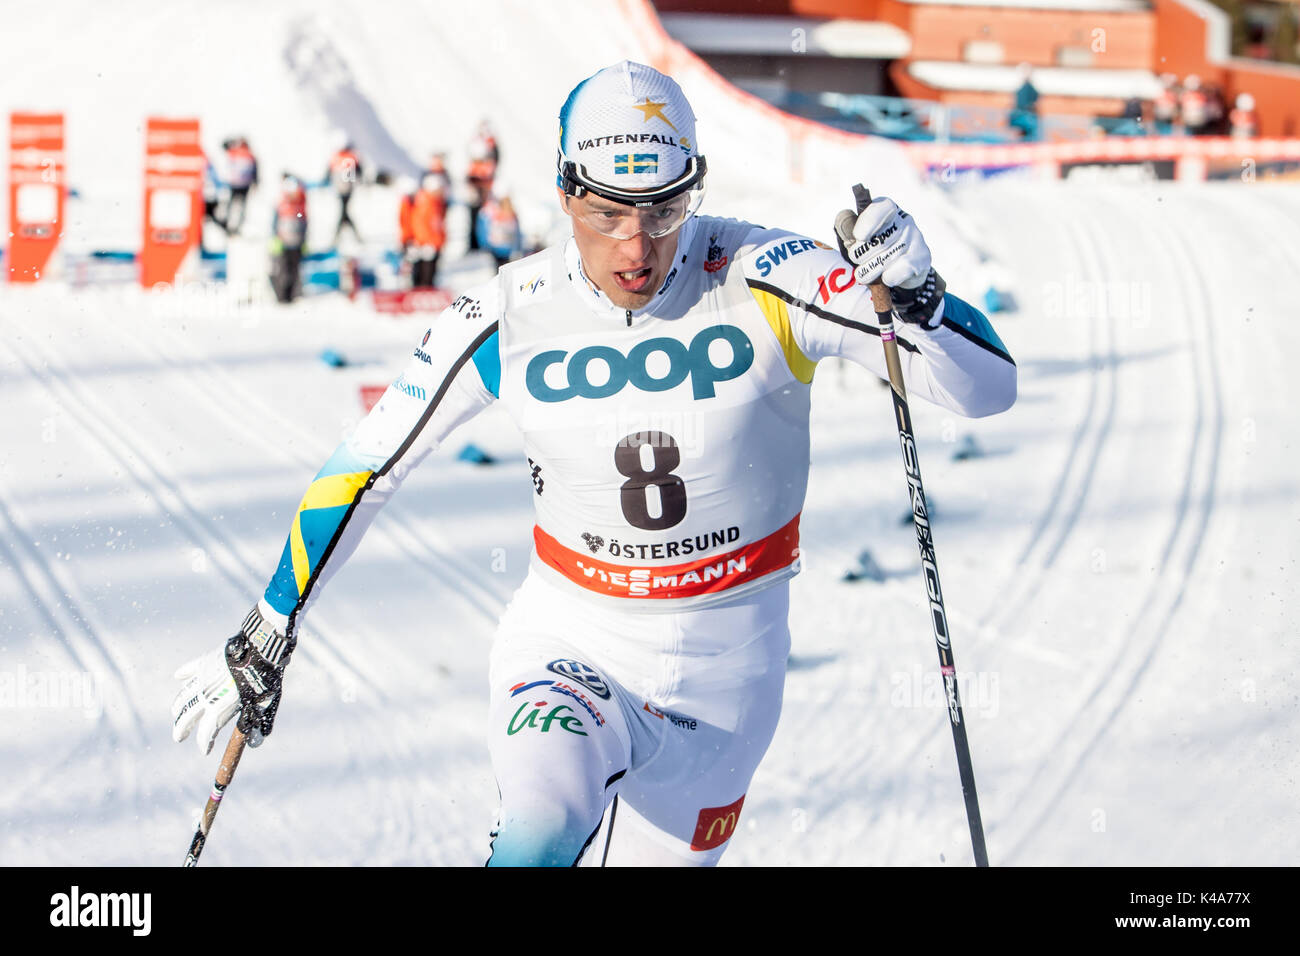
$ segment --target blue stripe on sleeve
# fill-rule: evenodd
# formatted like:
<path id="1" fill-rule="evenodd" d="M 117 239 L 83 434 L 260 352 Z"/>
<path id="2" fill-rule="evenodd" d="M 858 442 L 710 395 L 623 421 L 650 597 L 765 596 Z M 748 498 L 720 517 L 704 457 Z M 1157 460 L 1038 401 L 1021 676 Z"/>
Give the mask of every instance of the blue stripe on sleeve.
<path id="1" fill-rule="evenodd" d="M 278 567 L 264 593 L 265 600 L 278 613 L 288 616 L 295 612 L 299 598 L 295 580 L 289 541 L 286 541 Z"/>
<path id="2" fill-rule="evenodd" d="M 499 348 L 499 332 L 494 332 L 473 354 L 472 359 L 479 373 L 484 386 L 493 396 L 499 398 L 501 367 Z"/>
<path id="3" fill-rule="evenodd" d="M 948 291 L 944 298 L 944 309 L 942 325 L 949 327 L 997 354 L 1014 364 L 1014 362 L 1002 341 L 982 312 Z"/>
<path id="4" fill-rule="evenodd" d="M 374 460 L 367 460 L 363 459 L 350 449 L 346 439 L 335 450 L 316 475 L 316 479 L 337 474 L 348 474 L 363 471 L 377 471 L 384 459 Z"/>

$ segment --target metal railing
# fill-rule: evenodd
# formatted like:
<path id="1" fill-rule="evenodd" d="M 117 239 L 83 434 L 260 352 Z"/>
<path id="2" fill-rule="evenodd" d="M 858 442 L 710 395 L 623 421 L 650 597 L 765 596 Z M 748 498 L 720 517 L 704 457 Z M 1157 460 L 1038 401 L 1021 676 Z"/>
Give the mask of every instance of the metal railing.
<path id="1" fill-rule="evenodd" d="M 1134 136 L 1158 134 L 1152 124 L 1122 117 L 1092 117 L 1068 114 L 1022 114 L 1017 118 L 1028 130 L 1027 134 L 1011 122 L 1016 111 L 1001 108 L 946 104 L 925 100 L 858 94 L 757 90 L 753 92 L 784 111 L 846 131 L 907 141 L 1001 144 L 1028 141 L 1061 142 L 1095 138 L 1098 134 Z"/>

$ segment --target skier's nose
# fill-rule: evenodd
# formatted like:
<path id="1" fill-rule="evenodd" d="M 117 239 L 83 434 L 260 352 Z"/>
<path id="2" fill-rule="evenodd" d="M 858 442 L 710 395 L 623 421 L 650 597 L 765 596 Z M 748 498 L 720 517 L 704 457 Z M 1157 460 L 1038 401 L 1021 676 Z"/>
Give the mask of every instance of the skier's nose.
<path id="1" fill-rule="evenodd" d="M 643 229 L 631 237 L 621 241 L 621 252 L 639 262 L 645 259 L 650 252 L 652 243 L 648 232 Z"/>

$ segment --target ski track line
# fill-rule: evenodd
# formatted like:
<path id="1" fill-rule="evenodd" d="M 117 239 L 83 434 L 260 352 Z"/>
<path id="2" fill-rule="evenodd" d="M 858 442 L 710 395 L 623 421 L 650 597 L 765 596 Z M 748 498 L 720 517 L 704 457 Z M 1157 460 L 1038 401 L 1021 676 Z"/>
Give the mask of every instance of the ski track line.
<path id="1" fill-rule="evenodd" d="M 179 335 L 164 327 L 147 330 L 163 334 L 176 346 L 190 355 L 193 362 L 202 366 L 211 379 L 220 382 L 222 396 L 234 394 L 252 411 L 254 420 L 267 422 L 275 426 L 273 438 L 267 433 L 257 436 L 267 447 L 272 447 L 283 457 L 315 472 L 334 449 L 333 445 L 327 445 L 318 434 L 285 415 L 248 388 L 239 377 L 219 368 L 199 353 Z M 419 538 L 397 540 L 400 527 L 385 527 L 385 523 L 396 525 L 395 510 L 391 506 L 377 518 L 373 529 L 384 531 L 406 553 L 440 576 L 450 573 L 475 589 L 494 606 L 500 601 L 495 594 L 478 579 L 467 573 L 443 551 Z M 175 365 L 175 360 L 162 350 L 133 337 L 133 345 L 167 365 Z M 307 451 L 292 451 L 284 445 L 283 438 L 287 435 Z M 497 611 L 480 605 L 479 610 L 495 624 Z M 236 420 L 240 434 L 247 432 L 247 422 Z M 220 407 L 207 393 L 201 393 L 204 402 Z M 442 545 L 441 535 L 434 534 L 432 538 Z"/>
<path id="2" fill-rule="evenodd" d="M 1037 519 L 1012 569 L 998 586 L 989 591 L 995 597 L 980 615 L 964 645 L 973 649 L 1002 636 L 1015 617 L 1024 610 L 1025 601 L 1039 590 L 1043 579 L 1073 531 L 1091 484 L 1097 461 L 1108 438 L 1115 408 L 1117 371 L 1112 341 L 1108 355 L 1102 357 L 1097 326 L 1089 321 L 1087 367 L 1089 375 L 1088 391 L 1082 415 L 1075 428 L 1070 445 L 1045 507 Z M 1038 660 L 1071 670 L 1071 663 L 1057 655 L 1026 644 L 1006 645 Z M 1071 217 L 1067 234 L 1073 264 L 1083 262 L 1085 245 L 1078 225 L 1079 217 Z M 1102 371 L 1107 373 L 1108 382 L 1106 411 L 1101 422 L 1096 421 Z M 1049 535 L 1053 540 L 1046 559 L 1027 568 L 1035 552 L 1046 545 Z M 1082 475 L 1075 469 L 1086 444 L 1089 448 L 1086 466 Z M 1069 517 L 1060 517 L 1061 506 L 1068 501 L 1074 502 Z M 901 581 L 887 581 L 892 590 L 901 591 Z M 1064 320 L 1069 321 L 1071 305 L 1066 301 Z"/>
<path id="3" fill-rule="evenodd" d="M 99 722 L 107 721 L 115 734 L 125 742 L 143 743 L 146 737 L 141 716 L 133 704 L 121 662 L 114 651 L 110 630 L 99 620 L 70 573 L 42 554 L 11 496 L 0 486 L 0 525 L 6 533 L 0 537 L 0 548 L 10 556 L 10 564 L 34 606 L 81 670 L 106 677 L 111 681 L 116 699 L 110 702 L 127 709 L 124 715 L 106 699 Z"/>
<path id="4" fill-rule="evenodd" d="M 50 359 L 49 351 L 37 343 L 28 326 L 15 321 L 24 334 L 6 342 L 34 377 L 59 401 L 64 411 L 97 445 L 144 489 L 162 517 L 170 519 L 175 528 L 211 556 L 220 576 L 245 599 L 249 593 L 260 593 L 259 580 L 252 563 L 238 552 L 243 548 L 212 528 L 209 520 L 184 497 L 174 476 L 145 451 L 147 444 L 102 403 L 95 403 L 71 373 Z M 341 687 L 351 686 L 356 675 L 366 673 L 364 668 L 352 665 L 333 645 L 340 639 L 330 628 L 312 628 L 323 639 L 305 644 L 302 650 Z M 368 678 L 370 689 L 382 699 L 382 691 Z M 23 350 L 29 347 L 41 360 L 33 361 Z M 25 342 L 20 349 L 15 341 Z"/>
<path id="5" fill-rule="evenodd" d="M 1037 594 L 1055 558 L 1071 535 L 1092 481 L 1096 463 L 1109 436 L 1115 405 L 1117 369 L 1112 345 L 1108 356 L 1101 356 L 1098 329 L 1089 321 L 1086 366 L 1088 373 L 1088 390 L 1083 412 L 1075 428 L 1068 451 L 1044 508 L 1038 517 L 1013 567 L 990 592 L 994 597 L 969 629 L 970 635 L 962 644 L 973 651 L 995 638 L 1001 637 L 1032 595 Z M 1033 659 L 1067 670 L 1078 670 L 1077 662 L 1032 644 L 1019 643 L 1003 645 Z M 1077 223 L 1079 217 L 1070 217 L 1071 227 L 1065 232 L 1071 253 L 1068 261 L 1078 264 L 1085 258 L 1081 253 L 1085 248 Z M 1102 422 L 1096 421 L 1102 371 L 1108 373 L 1107 408 Z M 1034 554 L 1049 539 L 1049 530 L 1053 541 L 1046 560 L 1030 564 Z M 1084 474 L 1079 475 L 1076 466 L 1086 444 L 1091 447 Z M 1060 517 L 1061 506 L 1071 500 L 1075 505 L 1068 518 Z M 948 616 L 958 623 L 964 635 L 968 630 L 959 613 Z M 892 580 L 885 583 L 892 590 L 901 594 L 901 581 Z M 919 607 L 929 606 L 909 592 L 908 598 Z M 1066 301 L 1064 320 L 1069 322 L 1071 305 Z"/>
<path id="6" fill-rule="evenodd" d="M 100 689 L 101 714 L 94 720 L 96 728 L 108 724 L 110 749 L 127 743 L 141 745 L 147 740 L 143 722 L 128 690 L 122 668 L 112 651 L 108 630 L 87 611 L 90 606 L 68 574 L 45 558 L 33 543 L 35 539 L 24 523 L 15 517 L 15 509 L 0 490 L 0 554 L 6 557 L 33 607 L 48 626 L 50 634 L 62 645 L 79 671 L 107 679 L 112 685 L 111 692 Z M 29 785 L 23 784 L 6 788 L 11 795 L 25 798 L 30 792 Z M 45 769 L 37 775 L 49 776 Z"/>
<path id="7" fill-rule="evenodd" d="M 1053 564 L 1073 532 L 1090 491 L 1096 467 L 1110 434 L 1117 402 L 1118 359 L 1115 350 L 1115 324 L 1109 318 L 1102 329 L 1097 322 L 1089 322 L 1089 392 L 1083 417 L 1076 428 L 1071 446 L 1046 508 L 1017 561 L 1009 596 L 999 599 L 981 620 L 975 640 L 978 646 L 995 636 L 1002 636 L 1026 608 L 1029 598 L 1038 593 Z M 1071 261 L 1077 263 L 1090 262 L 1092 272 L 1101 281 L 1100 265 L 1084 239 L 1080 217 L 1072 217 L 1068 231 L 1075 254 Z M 1046 550 L 1045 556 L 1025 570 L 1040 542 Z M 1098 400 L 1103 388 L 1101 380 L 1105 376 L 1103 409 L 1098 417 Z M 1067 302 L 1065 321 L 1071 321 L 1070 306 Z M 1062 513 L 1061 506 L 1067 502 L 1069 510 Z M 1006 594 L 1001 588 L 994 593 Z"/>
<path id="8" fill-rule="evenodd" d="M 1208 311 L 1209 290 L 1186 243 L 1185 232 L 1162 220 L 1163 240 L 1151 247 L 1175 251 L 1178 271 L 1192 293 L 1186 300 L 1187 327 L 1196 407 L 1184 481 L 1160 561 L 1160 570 L 1120 644 L 1114 658 L 1068 726 L 1074 728 L 1085 714 L 1101 712 L 1091 721 L 1091 727 L 1081 744 L 1071 745 L 1077 734 L 1063 733 L 1007 815 L 1016 818 L 1016 809 L 1028 799 L 1037 804 L 1028 815 L 1029 822 L 1016 839 L 1007 855 L 1008 863 L 1024 851 L 1074 782 L 1136 690 L 1156 654 L 1185 595 L 1214 511 L 1223 426 L 1223 400 L 1214 344 L 1213 320 Z M 1203 453 L 1207 398 L 1205 386 L 1207 378 L 1214 407 L 1208 411 L 1212 429 L 1208 453 Z M 1049 766 L 1063 768 L 1040 787 L 1036 781 Z M 1173 560 L 1181 540 L 1186 539 L 1180 561 Z M 1159 606 L 1159 621 L 1149 625 L 1148 620 Z M 1200 513 L 1189 523 L 1188 516 L 1194 506 Z"/>
<path id="9" fill-rule="evenodd" d="M 91 735 L 83 735 L 73 746 L 56 758 L 44 760 L 28 780 L 7 780 L 6 784 L 12 800 L 0 806 L 0 812 L 10 815 L 6 823 L 13 821 L 21 814 L 32 809 L 21 804 L 40 800 L 47 785 L 73 767 L 71 774 L 80 780 L 85 780 L 92 760 L 107 756 L 98 749 L 103 746 L 103 741 Z M 125 794 L 133 801 L 139 798 L 138 776 L 131 761 L 119 760 L 114 754 L 106 758 L 113 763 L 115 777 L 104 779 L 105 786 L 97 790 L 95 780 L 90 783 L 90 792 L 97 796 L 116 793 Z M 115 744 L 121 739 L 110 735 L 110 743 Z M 20 866 L 35 865 L 24 861 Z"/>
<path id="10" fill-rule="evenodd" d="M 1003 816 L 1008 821 L 1016 820 L 1020 805 L 1034 793 L 1039 779 L 1050 770 L 1058 754 L 1068 745 L 1079 718 L 1108 685 L 1123 654 L 1122 641 L 1116 656 L 1095 681 L 1091 690 L 1073 716 L 1064 721 L 1054 744 L 1045 749 L 1046 757 L 1040 761 Z M 1090 237 L 1082 246 L 1083 253 L 1093 265 L 1092 273 L 1100 277 L 1109 274 L 1100 257 L 1106 246 L 1105 241 L 1097 238 L 1094 232 L 1090 232 Z M 1114 350 L 1114 322 L 1108 302 L 1102 302 L 1106 317 L 1093 317 L 1092 324 L 1106 323 L 1111 343 L 1109 362 L 1113 372 L 1117 374 L 1118 358 Z M 1017 852 L 1021 841 L 1017 841 L 1006 857 L 1006 863 Z M 1082 502 L 1076 502 L 1074 509 L 1075 517 L 1082 510 Z M 1074 221 L 1076 228 L 1083 229 L 1077 217 Z M 1056 553 L 1063 542 L 1063 537 L 1057 544 Z M 990 832 L 1000 829 L 994 824 Z M 1199 436 L 1199 425 L 1195 433 Z"/>
<path id="11" fill-rule="evenodd" d="M 1037 542 L 1052 538 L 1028 572 L 1019 576 L 1026 583 L 1001 604 L 974 636 L 972 651 L 997 637 L 1006 637 L 1014 623 L 1021 618 L 1049 581 L 1055 560 L 1075 531 L 1093 486 L 1097 466 L 1111 436 L 1118 399 L 1119 358 L 1117 350 L 1115 321 L 1108 304 L 1103 302 L 1104 317 L 1088 316 L 1090 385 L 1086 408 L 1052 495 L 1058 500 L 1048 507 L 1048 520 L 1040 523 L 1029 546 L 1021 553 L 1020 569 L 1031 560 Z M 1107 274 L 1095 240 L 1088 235 L 1082 216 L 1070 216 L 1068 232 L 1075 255 L 1070 260 L 1081 267 L 1081 282 L 1102 282 Z M 992 805 L 980 807 L 991 860 L 996 858 L 998 836 L 1003 827 L 1002 821 L 1015 819 L 1015 805 L 999 815 L 991 814 Z M 903 757 L 902 766 L 916 761 L 935 736 L 951 727 L 945 712 Z M 1002 645 L 1038 660 L 1031 640 Z M 1066 302 L 1064 319 L 1070 322 L 1072 306 Z M 1067 735 L 1074 719 L 1063 722 Z M 1064 511 L 1056 506 L 1059 502 L 1069 502 Z"/>
<path id="12" fill-rule="evenodd" d="M 1056 517 L 1049 556 L 1054 559 L 1076 527 L 1095 474 L 1095 466 L 1110 435 L 1117 392 L 1117 360 L 1113 323 L 1108 316 L 1103 335 L 1097 333 L 1098 322 L 1089 322 L 1090 374 L 1089 392 L 1082 419 L 1053 493 L 1054 500 L 1067 485 L 1073 500 L 1068 513 L 1060 511 L 1055 500 L 1047 508 L 1048 522 L 1040 522 L 1039 529 Z M 995 611 L 980 622 L 967 640 L 963 635 L 959 646 L 954 635 L 953 656 L 963 647 L 972 652 L 997 637 L 1003 637 L 1010 626 L 1028 606 L 1028 598 L 1039 593 L 1043 581 L 1048 575 L 1049 566 L 1045 558 L 1028 572 L 1017 576 L 1029 580 L 1010 597 L 997 603 Z M 935 715 L 934 721 L 903 750 L 900 758 L 890 769 L 891 774 L 913 764 L 937 734 L 951 731 L 946 711 Z M 1006 644 L 1007 649 L 1014 649 L 1034 659 L 1061 666 L 1055 655 L 1037 654 L 1031 645 Z M 1089 249 L 1080 232 L 1077 217 L 1070 221 L 1071 246 L 1081 252 Z M 1105 386 L 1105 409 L 1098 418 L 1099 369 L 1104 369 L 1108 380 Z M 1047 536 L 1037 529 L 1016 567 L 1028 560 L 1039 540 Z M 1088 273 L 1100 275 L 1100 266 L 1095 257 L 1084 254 L 1071 261 L 1088 263 Z M 1086 460 L 1078 455 L 1087 443 Z M 1081 473 L 1074 465 L 1086 461 Z M 1001 594 L 1008 589 L 998 588 L 994 593 Z"/>
<path id="13" fill-rule="evenodd" d="M 198 381 L 191 381 L 191 370 L 178 368 L 175 361 L 162 350 L 147 344 L 143 335 L 135 336 L 127 332 L 120 336 L 147 357 L 157 359 L 161 367 L 170 368 L 180 379 L 183 385 L 213 417 L 225 422 L 234 435 L 251 439 L 280 459 L 305 467 L 314 475 L 333 449 L 320 449 L 318 453 L 292 451 L 284 442 L 273 439 L 268 432 L 250 429 L 249 421 L 263 422 L 271 417 L 282 418 L 272 407 L 253 394 L 234 376 L 221 372 L 199 353 L 191 352 L 196 376 L 206 376 L 212 387 L 206 390 Z M 381 524 L 385 515 L 370 528 L 382 539 L 386 537 L 398 550 L 440 578 L 440 568 L 451 563 L 432 547 L 417 549 L 404 545 L 393 515 L 387 516 L 388 525 Z M 446 588 L 483 618 L 495 624 L 495 613 L 460 589 Z M 320 438 L 299 427 L 281 429 L 310 449 L 322 445 Z M 248 413 L 245 417 L 230 410 L 227 398 L 237 394 Z M 360 672 L 362 667 L 351 655 L 338 647 L 339 639 L 334 637 L 335 650 Z M 181 338 L 168 330 L 148 328 L 141 331 L 150 335 L 162 330 L 178 345 L 182 345 Z M 314 635 L 321 633 L 319 615 L 314 615 L 306 632 Z M 377 677 L 368 673 L 367 680 L 376 690 L 382 684 Z M 245 554 L 244 561 L 251 567 L 257 564 Z M 215 400 L 212 395 L 222 395 L 222 401 Z M 346 648 L 355 642 L 343 642 Z"/>
<path id="14" fill-rule="evenodd" d="M 1045 531 L 1059 515 L 1063 489 L 1069 484 L 1080 500 L 1070 517 L 1054 531 L 1056 552 L 1073 530 L 1091 482 L 1096 460 L 1110 432 L 1110 413 L 1100 425 L 1097 421 L 1099 379 L 1104 369 L 1111 376 L 1109 412 L 1113 412 L 1117 365 L 1111 336 L 1110 353 L 1104 360 L 1100 354 L 1099 338 L 1093 324 L 1089 322 L 1087 364 L 1089 383 L 1084 409 L 1049 501 L 1006 583 L 992 590 L 998 599 L 973 627 L 968 629 L 961 613 L 949 612 L 949 619 L 961 627 L 962 645 L 972 649 L 1001 634 L 989 621 L 998 613 L 1018 613 L 1024 600 L 1018 597 L 1008 600 L 1003 597 L 1009 589 L 1027 576 L 1021 570 L 1046 536 Z M 937 713 L 905 741 L 899 757 L 875 777 L 881 781 L 895 779 L 918 759 L 937 734 L 951 733 L 946 711 Z M 827 785 L 831 779 L 842 780 L 844 765 L 860 766 L 873 761 L 873 742 L 863 739 L 850 755 L 839 752 L 826 768 L 809 779 L 808 789 L 822 788 L 827 792 L 843 792 Z M 887 589 L 915 607 L 928 607 L 911 578 L 887 581 Z M 1030 657 L 1068 669 L 1068 662 L 1060 661 L 1059 656 L 1039 652 L 1031 646 L 1014 648 Z M 1037 564 L 1029 582 L 1016 591 L 1033 594 L 1047 569 Z M 1089 466 L 1080 480 L 1075 465 L 1085 444 L 1090 442 Z M 1087 247 L 1077 227 L 1066 232 L 1071 250 L 1077 252 Z M 828 810 L 844 804 L 847 796 L 831 801 Z M 964 808 L 953 807 L 953 814 L 964 814 Z M 1073 255 L 1070 261 L 1081 262 L 1081 256 Z M 987 808 L 982 808 L 988 828 Z"/>
<path id="15" fill-rule="evenodd" d="M 301 426 L 247 388 L 238 376 L 225 372 L 192 348 L 183 338 L 165 327 L 150 327 L 146 332 L 165 335 L 177 349 L 187 353 L 197 373 L 218 385 L 208 392 L 189 380 L 190 370 L 177 370 L 186 386 L 240 435 L 252 437 L 283 460 L 305 467 L 313 476 L 334 449 L 326 446 L 319 435 Z M 425 518 L 417 517 L 401 506 L 396 495 L 367 532 L 367 537 L 377 534 L 436 578 L 456 585 L 444 589 L 494 628 L 503 607 L 503 601 L 483 580 L 456 560 L 443 535 Z M 121 335 L 142 353 L 169 367 L 176 368 L 175 352 L 169 353 L 130 333 Z M 232 395 L 251 413 L 242 417 L 226 409 Z M 261 431 L 250 429 L 250 422 L 260 423 Z M 294 438 L 293 448 L 285 444 L 285 437 Z M 212 398 L 221 394 L 222 401 Z"/>
<path id="16" fill-rule="evenodd" d="M 1065 476 L 1053 492 L 1069 503 L 1067 511 L 1061 514 L 1046 553 L 1023 578 L 1027 583 L 1016 598 L 1003 604 L 1000 617 L 978 633 L 975 647 L 995 637 L 1007 637 L 1013 624 L 1021 618 L 1040 594 L 1046 582 L 1054 580 L 1051 572 L 1057 558 L 1073 535 L 1092 489 L 1098 463 L 1110 439 L 1119 398 L 1120 357 L 1116 348 L 1116 323 L 1105 297 L 1096 297 L 1105 313 L 1103 321 L 1088 321 L 1090 332 L 1090 367 L 1093 372 L 1093 385 L 1104 389 L 1104 408 L 1090 438 L 1081 474 L 1069 476 L 1076 485 L 1067 492 Z M 1088 262 L 1095 282 L 1102 284 L 1109 273 L 1096 253 L 1097 244 L 1089 240 L 1081 224 L 1086 216 L 1071 216 L 1071 232 L 1078 255 L 1074 262 Z M 1061 655 L 1035 647 L 1032 637 L 1008 641 L 1003 647 L 1077 673 L 1081 668 L 1077 660 L 1064 663 Z M 1075 462 L 1075 452 L 1082 449 L 1083 434 L 1080 428 L 1079 441 L 1071 450 L 1070 465 Z M 1094 408 L 1090 406 L 1088 413 L 1091 425 Z M 1097 381 L 1104 374 L 1104 387 Z M 1072 319 L 1067 305 L 1066 320 Z"/>
<path id="17" fill-rule="evenodd" d="M 365 705 L 371 717 L 382 721 L 385 707 L 389 702 L 378 679 L 351 663 L 338 664 L 332 655 L 347 659 L 333 645 L 339 641 L 336 630 L 313 622 L 311 629 L 313 640 L 303 644 L 300 650 L 308 660 L 320 667 L 340 686 L 349 687 L 357 677 L 362 678 L 369 692 L 375 699 Z M 231 585 L 242 592 L 247 583 L 240 580 L 252 574 L 248 561 L 236 554 L 224 535 L 209 529 L 209 539 L 201 531 L 196 535 L 184 520 L 184 516 L 168 508 L 162 496 L 136 473 L 125 459 L 116 453 L 101 439 L 100 443 L 145 489 L 156 506 L 161 506 L 163 516 L 172 518 L 178 529 L 184 531 L 193 542 L 213 556 L 213 563 Z M 373 734 L 358 720 L 349 721 L 349 740 L 355 731 L 357 739 L 346 753 L 373 755 L 376 751 L 396 767 L 407 766 L 412 755 L 413 741 L 394 739 L 380 730 L 381 743 L 376 747 Z M 393 833 L 387 835 L 400 844 L 425 827 L 415 819 L 415 809 L 410 799 L 402 800 L 400 810 L 391 799 L 392 790 L 385 790 L 383 796 L 396 825 Z M 201 527 L 204 523 L 200 512 L 177 492 L 179 503 Z M 231 547 L 227 559 L 234 568 L 222 566 L 223 547 Z M 89 433 L 90 429 L 65 405 L 71 417 Z M 130 437 L 122 437 L 128 447 L 133 443 Z M 42 382 L 48 390 L 58 392 L 47 382 Z M 165 476 L 156 475 L 159 481 L 166 483 Z M 146 467 L 157 467 L 145 462 Z"/>

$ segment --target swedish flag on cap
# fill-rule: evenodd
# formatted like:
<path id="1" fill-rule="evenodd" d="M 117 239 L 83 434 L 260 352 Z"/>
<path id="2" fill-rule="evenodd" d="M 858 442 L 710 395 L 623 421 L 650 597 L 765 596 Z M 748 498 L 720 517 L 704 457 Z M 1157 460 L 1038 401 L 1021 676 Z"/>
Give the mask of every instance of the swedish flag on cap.
<path id="1" fill-rule="evenodd" d="M 639 193 L 635 198 L 665 198 L 697 185 L 703 178 L 704 164 L 695 140 L 695 117 L 681 89 L 673 79 L 646 65 L 625 61 L 600 71 L 575 86 L 560 112 L 559 173 L 557 184 L 571 194 L 584 188 L 625 202 L 624 193 Z"/>

